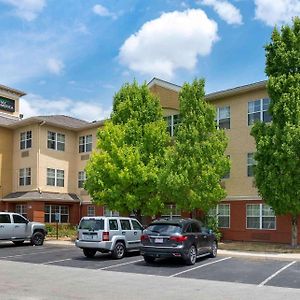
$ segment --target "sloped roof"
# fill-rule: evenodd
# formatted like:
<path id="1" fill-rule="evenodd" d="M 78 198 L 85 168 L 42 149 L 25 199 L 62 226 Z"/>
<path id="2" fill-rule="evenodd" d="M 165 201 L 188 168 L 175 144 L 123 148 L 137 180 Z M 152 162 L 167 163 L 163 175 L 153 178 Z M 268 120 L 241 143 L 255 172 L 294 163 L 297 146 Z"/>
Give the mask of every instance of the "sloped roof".
<path id="1" fill-rule="evenodd" d="M 13 124 L 19 121 L 19 118 L 17 117 L 12 116 L 5 114 L 0 113 L 0 126 L 8 127 L 8 126 Z"/>
<path id="2" fill-rule="evenodd" d="M 19 192 L 11 193 L 5 196 L 2 200 L 7 201 L 51 201 L 70 202 L 80 202 L 80 198 L 77 194 L 69 193 L 59 193 L 41 192 L 41 193 L 37 191 L 30 191 L 26 192 Z"/>

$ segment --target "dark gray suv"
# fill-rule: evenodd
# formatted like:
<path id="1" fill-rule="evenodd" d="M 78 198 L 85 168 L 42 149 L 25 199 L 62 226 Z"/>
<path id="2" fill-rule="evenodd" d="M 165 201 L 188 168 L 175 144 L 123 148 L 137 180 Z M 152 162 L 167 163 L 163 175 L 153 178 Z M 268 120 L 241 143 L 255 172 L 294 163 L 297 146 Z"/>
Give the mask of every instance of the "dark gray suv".
<path id="1" fill-rule="evenodd" d="M 212 257 L 216 257 L 218 244 L 217 239 L 213 232 L 202 226 L 202 225 L 199 221 L 192 219 L 176 219 L 174 220 L 158 220 L 153 222 L 145 229 L 141 238 L 141 253 L 147 263 L 153 262 L 156 258 L 171 257 L 180 257 L 189 265 L 195 264 L 197 258 L 202 256 L 209 255 Z"/>

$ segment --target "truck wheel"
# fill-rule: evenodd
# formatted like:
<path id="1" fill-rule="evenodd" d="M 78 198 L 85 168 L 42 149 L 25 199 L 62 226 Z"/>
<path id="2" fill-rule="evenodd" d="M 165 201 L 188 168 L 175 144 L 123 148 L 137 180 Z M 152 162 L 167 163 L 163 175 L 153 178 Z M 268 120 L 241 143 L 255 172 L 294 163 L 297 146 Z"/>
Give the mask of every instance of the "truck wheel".
<path id="1" fill-rule="evenodd" d="M 23 244 L 24 242 L 24 240 L 20 241 L 13 241 L 13 243 L 17 246 L 19 246 Z"/>
<path id="2" fill-rule="evenodd" d="M 96 250 L 87 248 L 83 249 L 83 251 L 84 255 L 88 258 L 93 258 L 95 256 L 96 252 Z"/>
<path id="3" fill-rule="evenodd" d="M 31 241 L 32 245 L 39 246 L 43 245 L 44 239 L 45 237 L 43 233 L 41 232 L 35 232 L 32 236 Z"/>
<path id="4" fill-rule="evenodd" d="M 125 246 L 124 243 L 120 242 L 117 242 L 112 252 L 112 257 L 116 259 L 120 259 L 124 257 L 126 249 L 125 250 Z"/>

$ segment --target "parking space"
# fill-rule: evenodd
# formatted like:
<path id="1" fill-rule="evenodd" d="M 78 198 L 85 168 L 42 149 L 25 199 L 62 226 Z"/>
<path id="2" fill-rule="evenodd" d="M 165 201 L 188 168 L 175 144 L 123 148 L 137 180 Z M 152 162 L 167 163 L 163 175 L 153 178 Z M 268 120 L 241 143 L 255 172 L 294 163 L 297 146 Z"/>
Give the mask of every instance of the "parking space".
<path id="1" fill-rule="evenodd" d="M 252 284 L 258 287 L 263 286 L 269 286 L 286 287 L 300 289 L 300 261 L 286 261 L 245 257 L 233 257 L 220 255 L 215 258 L 208 258 L 204 257 L 197 260 L 196 264 L 192 266 L 187 266 L 179 259 L 158 260 L 151 264 L 145 263 L 142 256 L 131 253 L 121 260 L 114 260 L 109 255 L 97 253 L 95 257 L 91 259 L 86 258 L 83 254 L 81 250 L 73 246 L 62 246 L 46 244 L 41 247 L 34 247 L 27 244 L 17 247 L 10 243 L 0 243 L 0 260 L 59 266 L 90 269 L 102 271 L 113 271 L 125 273 L 133 273 L 157 276 L 187 278 L 210 280 L 227 282 Z"/>

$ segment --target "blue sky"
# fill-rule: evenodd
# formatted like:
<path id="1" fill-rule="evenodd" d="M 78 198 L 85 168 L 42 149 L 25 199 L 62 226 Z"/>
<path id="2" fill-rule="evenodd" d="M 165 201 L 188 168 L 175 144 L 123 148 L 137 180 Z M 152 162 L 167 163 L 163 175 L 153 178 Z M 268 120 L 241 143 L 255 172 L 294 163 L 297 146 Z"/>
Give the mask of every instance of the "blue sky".
<path id="1" fill-rule="evenodd" d="M 64 114 L 91 121 L 108 117 L 112 106 L 113 96 L 125 82 L 132 82 L 135 78 L 139 83 L 148 82 L 155 76 L 181 86 L 185 82 L 190 82 L 196 77 L 204 77 L 206 81 L 206 92 L 212 92 L 265 79 L 264 70 L 265 57 L 263 46 L 269 41 L 273 26 L 290 23 L 292 17 L 300 14 L 300 0 L 135 0 L 0 0 L 0 16 L 1 20 L 0 35 L 0 83 L 22 90 L 27 93 L 21 103 L 21 109 L 25 118 L 33 115 Z"/>

